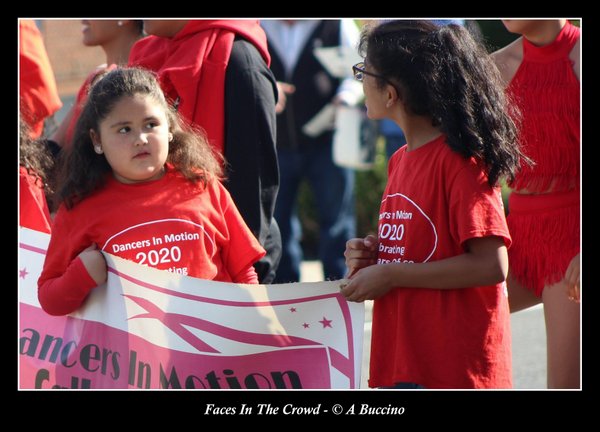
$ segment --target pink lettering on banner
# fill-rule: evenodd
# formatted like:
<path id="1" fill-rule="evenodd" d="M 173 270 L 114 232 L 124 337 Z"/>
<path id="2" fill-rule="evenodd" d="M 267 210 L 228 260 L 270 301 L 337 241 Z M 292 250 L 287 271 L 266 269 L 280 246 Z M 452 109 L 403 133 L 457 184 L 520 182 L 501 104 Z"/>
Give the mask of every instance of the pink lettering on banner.
<path id="1" fill-rule="evenodd" d="M 256 354 L 233 356 L 215 356 L 182 352 L 157 346 L 135 335 L 97 323 L 74 318 L 53 317 L 32 306 L 21 304 L 22 322 L 20 340 L 20 378 L 21 388 L 73 388 L 210 389 L 273 389 L 330 388 L 328 348 L 321 346 L 307 346 Z"/>

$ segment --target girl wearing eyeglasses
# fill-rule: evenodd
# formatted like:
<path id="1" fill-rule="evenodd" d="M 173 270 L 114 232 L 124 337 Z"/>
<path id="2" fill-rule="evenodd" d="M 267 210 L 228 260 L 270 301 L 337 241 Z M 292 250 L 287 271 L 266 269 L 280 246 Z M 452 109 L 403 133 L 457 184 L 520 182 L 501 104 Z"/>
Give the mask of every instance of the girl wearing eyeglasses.
<path id="1" fill-rule="evenodd" d="M 374 300 L 369 386 L 389 388 L 512 388 L 510 321 L 505 281 L 508 270 L 507 249 L 512 242 L 506 224 L 499 185 L 500 178 L 513 178 L 522 156 L 516 144 L 517 127 L 510 114 L 510 106 L 504 94 L 500 74 L 483 47 L 476 43 L 463 27 L 456 25 L 439 27 L 428 21 L 388 21 L 363 31 L 359 48 L 365 60 L 354 67 L 355 78 L 363 82 L 368 116 L 373 119 L 392 118 L 405 132 L 408 144 L 393 155 L 388 164 L 388 178 L 379 213 L 378 238 L 369 236 L 348 241 L 345 253 L 350 280 L 341 292 L 351 301 Z"/>

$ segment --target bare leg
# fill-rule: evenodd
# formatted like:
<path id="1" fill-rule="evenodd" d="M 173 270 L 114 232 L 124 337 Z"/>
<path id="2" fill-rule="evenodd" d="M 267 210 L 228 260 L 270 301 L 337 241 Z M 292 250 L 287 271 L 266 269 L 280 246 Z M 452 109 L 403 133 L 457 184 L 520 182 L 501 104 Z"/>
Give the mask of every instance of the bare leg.
<path id="1" fill-rule="evenodd" d="M 509 305 L 511 313 L 517 312 L 526 309 L 542 302 L 542 298 L 536 296 L 533 292 L 522 285 L 514 279 L 509 271 L 507 279 L 507 285 L 509 296 Z"/>
<path id="2" fill-rule="evenodd" d="M 548 374 L 548 388 L 580 388 L 580 304 L 569 300 L 566 294 L 566 287 L 560 282 L 545 288 L 542 295 L 546 325 L 547 340 Z"/>

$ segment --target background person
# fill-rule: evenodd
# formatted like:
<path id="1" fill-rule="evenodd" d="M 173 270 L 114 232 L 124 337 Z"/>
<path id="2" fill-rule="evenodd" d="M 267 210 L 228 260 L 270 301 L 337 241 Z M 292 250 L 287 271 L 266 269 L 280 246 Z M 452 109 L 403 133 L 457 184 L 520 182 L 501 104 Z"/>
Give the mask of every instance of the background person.
<path id="1" fill-rule="evenodd" d="M 313 192 L 319 217 L 318 257 L 322 261 L 324 278 L 334 280 L 344 278 L 345 268 L 343 253 L 346 241 L 355 235 L 354 170 L 335 165 L 333 158 L 334 114 L 319 130 L 308 132 L 304 127 L 329 104 L 343 103 L 354 105 L 362 95 L 360 88 L 350 79 L 344 81 L 331 76 L 314 54 L 315 47 L 350 47 L 354 50 L 360 33 L 352 20 L 263 20 L 261 24 L 267 34 L 272 61 L 271 68 L 280 86 L 280 100 L 285 100 L 285 105 L 277 117 L 277 153 L 281 170 L 281 183 L 274 214 L 280 226 L 282 241 L 282 255 L 276 278 L 277 283 L 296 282 L 300 281 L 300 264 L 303 258 L 301 243 L 301 227 L 297 212 L 298 189 L 303 179 L 307 178 Z"/>

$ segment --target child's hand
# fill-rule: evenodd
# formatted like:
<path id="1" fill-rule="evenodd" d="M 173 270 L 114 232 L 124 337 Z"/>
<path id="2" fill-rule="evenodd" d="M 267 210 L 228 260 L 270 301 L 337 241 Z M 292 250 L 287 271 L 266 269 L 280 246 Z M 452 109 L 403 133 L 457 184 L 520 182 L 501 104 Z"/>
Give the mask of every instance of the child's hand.
<path id="1" fill-rule="evenodd" d="M 90 275 L 99 286 L 107 281 L 107 269 L 106 262 L 101 252 L 97 248 L 97 247 L 94 243 L 80 253 L 79 257 L 82 261 L 86 269 Z"/>
<path id="2" fill-rule="evenodd" d="M 569 299 L 579 303 L 580 299 L 580 254 L 577 254 L 571 261 L 568 267 L 564 278 L 565 284 L 567 288 L 567 294 Z"/>
<path id="3" fill-rule="evenodd" d="M 388 265 L 380 265 L 376 266 L 370 266 L 360 270 L 345 284 L 341 286 L 341 294 L 345 296 L 348 301 L 359 302 L 363 302 L 366 300 L 373 300 L 386 294 L 392 287 L 389 278 Z"/>
<path id="4" fill-rule="evenodd" d="M 365 267 L 375 264 L 377 259 L 377 251 L 378 241 L 376 237 L 372 235 L 369 235 L 363 239 L 359 238 L 350 239 L 346 244 L 346 249 L 344 253 L 346 264 L 348 271 L 347 277 L 351 277 L 359 270 Z"/>

